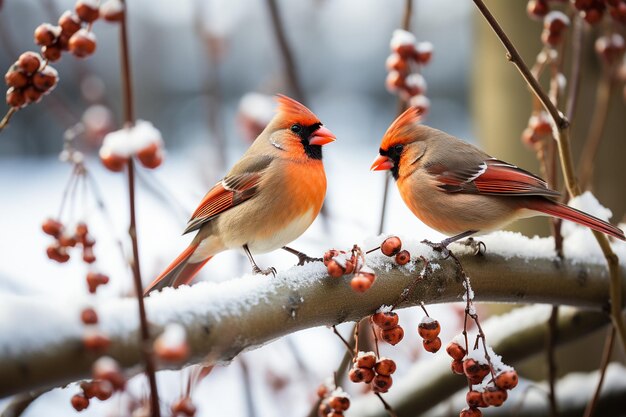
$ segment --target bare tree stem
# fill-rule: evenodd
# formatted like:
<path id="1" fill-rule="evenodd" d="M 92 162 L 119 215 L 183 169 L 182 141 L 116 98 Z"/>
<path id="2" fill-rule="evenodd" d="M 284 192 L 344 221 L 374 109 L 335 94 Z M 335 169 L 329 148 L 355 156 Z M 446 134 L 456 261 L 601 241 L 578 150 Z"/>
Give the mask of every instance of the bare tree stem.
<path id="1" fill-rule="evenodd" d="M 588 402 L 584 413 L 584 417 L 592 417 L 599 400 L 608 365 L 612 355 L 615 338 L 615 327 L 612 327 L 608 332 L 605 341 L 604 349 L 599 372 L 599 381 L 593 395 L 592 399 Z"/>
<path id="2" fill-rule="evenodd" d="M 158 391 L 155 374 L 156 370 L 152 350 L 150 332 L 143 297 L 143 286 L 141 276 L 138 240 L 136 228 L 135 186 L 134 163 L 130 157 L 127 165 L 130 218 L 129 235 L 131 240 L 133 257 L 131 266 L 139 315 L 140 333 L 140 349 L 150 390 L 151 417 L 160 417 L 160 409 Z M 131 70 L 127 26 L 127 12 L 125 0 L 121 0 L 125 8 L 120 26 L 121 78 L 122 82 L 123 98 L 124 124 L 126 128 L 133 127 L 135 119 Z"/>

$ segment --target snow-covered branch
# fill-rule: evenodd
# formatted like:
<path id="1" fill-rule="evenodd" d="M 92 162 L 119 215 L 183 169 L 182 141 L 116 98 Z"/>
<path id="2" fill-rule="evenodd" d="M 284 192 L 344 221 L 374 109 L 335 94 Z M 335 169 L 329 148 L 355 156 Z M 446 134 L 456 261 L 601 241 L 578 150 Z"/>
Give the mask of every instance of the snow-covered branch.
<path id="1" fill-rule="evenodd" d="M 227 362 L 240 353 L 301 329 L 356 320 L 372 313 L 382 304 L 392 304 L 419 273 L 422 264 L 412 262 L 400 268 L 378 252 L 368 256 L 367 263 L 377 271 L 378 278 L 370 290 L 363 294 L 354 293 L 348 282 L 350 278 L 334 279 L 327 277 L 326 268 L 320 262 L 292 268 L 272 278 L 249 276 L 221 283 L 200 283 L 192 287 L 165 290 L 146 299 L 146 307 L 156 335 L 167 323 L 178 322 L 186 328 L 191 352 L 189 362 Z M 550 303 L 601 309 L 607 308 L 608 292 L 606 268 L 600 258 L 588 257 L 571 258 L 559 264 L 553 254 L 550 239 L 528 239 L 512 234 L 499 233 L 484 238 L 488 251 L 486 256 L 473 256 L 460 246 L 452 246 L 471 278 L 477 301 L 496 301 L 518 303 Z M 5 298 L 0 308 L 0 396 L 41 387 L 57 386 L 88 376 L 96 355 L 85 350 L 82 344 L 83 328 L 79 320 L 79 312 L 88 303 L 87 299 L 60 300 L 42 296 Z M 137 332 L 139 327 L 133 299 L 101 299 L 97 308 L 100 318 L 100 328 L 109 335 L 112 343 L 107 353 L 129 369 L 140 362 Z M 442 260 L 426 246 L 418 243 L 404 243 L 414 257 L 422 255 L 430 259 L 435 270 L 408 297 L 403 306 L 410 306 L 422 301 L 428 304 L 460 301 L 464 290 L 452 260 Z M 524 257 L 516 255 L 525 246 Z"/>

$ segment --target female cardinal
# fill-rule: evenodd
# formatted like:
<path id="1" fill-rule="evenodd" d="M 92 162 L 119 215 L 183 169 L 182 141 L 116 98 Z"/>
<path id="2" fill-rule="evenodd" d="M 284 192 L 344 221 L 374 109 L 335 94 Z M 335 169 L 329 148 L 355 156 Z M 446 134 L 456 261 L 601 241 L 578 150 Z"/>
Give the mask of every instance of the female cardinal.
<path id="1" fill-rule="evenodd" d="M 473 146 L 441 131 L 419 124 L 420 114 L 416 108 L 409 108 L 393 122 L 383 137 L 378 157 L 372 165 L 371 170 L 391 170 L 405 204 L 423 222 L 430 227 L 451 237 L 433 246 L 443 251 L 450 243 L 473 234 L 498 229 L 517 219 L 539 215 L 548 215 L 572 221 L 626 241 L 623 231 L 604 221 L 555 201 L 559 193 L 548 188 L 542 179 L 511 164 L 495 159 Z"/>
<path id="2" fill-rule="evenodd" d="M 322 146 L 334 141 L 335 137 L 308 108 L 296 101 L 280 94 L 277 98 L 279 105 L 277 113 L 230 172 L 207 193 L 189 221 L 184 233 L 199 230 L 191 244 L 146 288 L 145 293 L 168 286 L 177 286 L 189 283 L 206 262 L 216 254 L 228 249 L 243 248 L 253 268 L 254 273 L 270 274 L 275 272 L 273 268 L 260 269 L 254 261 L 251 253 L 264 253 L 280 248 L 300 236 L 312 223 L 320 211 L 326 192 L 326 180 L 322 159 Z M 283 247 L 303 260 L 307 256 L 292 249 Z"/>

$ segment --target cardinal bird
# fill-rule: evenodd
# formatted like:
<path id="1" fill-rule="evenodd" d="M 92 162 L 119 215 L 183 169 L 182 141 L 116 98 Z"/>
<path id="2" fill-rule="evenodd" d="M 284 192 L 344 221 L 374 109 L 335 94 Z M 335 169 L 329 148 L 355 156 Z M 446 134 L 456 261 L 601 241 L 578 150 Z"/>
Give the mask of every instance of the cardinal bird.
<path id="1" fill-rule="evenodd" d="M 450 243 L 477 233 L 483 233 L 501 228 L 514 220 L 539 215 L 547 215 L 571 221 L 622 240 L 626 240 L 623 231 L 604 221 L 556 201 L 559 193 L 548 188 L 545 181 L 529 172 L 509 163 L 494 158 L 474 146 L 436 129 L 420 124 L 420 112 L 414 108 L 409 108 L 394 121 L 383 136 L 378 157 L 371 166 L 372 170 L 391 170 L 402 198 L 410 210 L 426 225 L 450 237 L 435 245 L 437 249 L 444 250 Z"/>
<path id="2" fill-rule="evenodd" d="M 145 290 L 145 294 L 169 286 L 175 287 L 191 282 L 198 271 L 216 254 L 228 249 L 243 248 L 255 273 L 267 274 L 276 272 L 273 268 L 260 269 L 254 260 L 251 253 L 265 253 L 282 247 L 300 258 L 301 262 L 311 259 L 299 252 L 284 246 L 298 237 L 311 225 L 321 209 L 326 194 L 326 178 L 322 161 L 322 146 L 334 141 L 335 137 L 307 107 L 288 97 L 278 95 L 278 112 L 230 172 L 206 194 L 189 221 L 184 233 L 198 231 L 191 243 Z"/>

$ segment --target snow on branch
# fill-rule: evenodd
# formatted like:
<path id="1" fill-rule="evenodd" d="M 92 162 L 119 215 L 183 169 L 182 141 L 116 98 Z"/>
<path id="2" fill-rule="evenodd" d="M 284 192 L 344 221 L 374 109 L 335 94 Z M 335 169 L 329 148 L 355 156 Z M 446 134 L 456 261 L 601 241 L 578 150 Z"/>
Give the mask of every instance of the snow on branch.
<path id="1" fill-rule="evenodd" d="M 223 363 L 231 360 L 242 351 L 256 348 L 275 339 L 302 329 L 357 320 L 374 312 L 383 304 L 392 304 L 419 273 L 421 265 L 419 259 L 400 267 L 378 252 L 367 256 L 367 264 L 377 271 L 378 278 L 370 290 L 362 294 L 354 293 L 349 284 L 349 277 L 334 279 L 327 276 L 325 267 L 319 262 L 289 269 L 272 278 L 250 275 L 220 283 L 203 282 L 193 286 L 164 290 L 145 299 L 154 334 L 159 334 L 168 323 L 178 323 L 185 327 L 190 348 L 189 363 Z M 598 258 L 581 256 L 559 263 L 551 249 L 552 239 L 528 239 L 517 234 L 500 232 L 483 238 L 487 245 L 486 256 L 472 256 L 464 246 L 452 246 L 471 278 L 476 300 L 519 303 L 551 303 L 598 309 L 607 308 L 608 286 L 606 268 Z M 82 342 L 83 328 L 79 318 L 81 309 L 89 302 L 88 298 L 63 300 L 40 297 L 6 296 L 0 306 L 0 397 L 26 390 L 61 385 L 89 376 L 91 365 L 98 355 L 84 349 Z M 127 368 L 135 367 L 140 361 L 136 302 L 131 298 L 118 299 L 99 299 L 96 307 L 100 317 L 100 327 L 112 340 L 107 353 Z M 427 304 L 461 301 L 464 290 L 453 261 L 442 259 L 427 246 L 404 239 L 405 245 L 415 257 L 421 255 L 429 259 L 433 270 L 408 296 L 402 307 L 414 305 L 422 301 Z M 175 366 L 159 364 L 160 368 L 180 368 L 183 364 Z"/>

